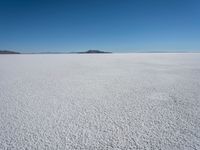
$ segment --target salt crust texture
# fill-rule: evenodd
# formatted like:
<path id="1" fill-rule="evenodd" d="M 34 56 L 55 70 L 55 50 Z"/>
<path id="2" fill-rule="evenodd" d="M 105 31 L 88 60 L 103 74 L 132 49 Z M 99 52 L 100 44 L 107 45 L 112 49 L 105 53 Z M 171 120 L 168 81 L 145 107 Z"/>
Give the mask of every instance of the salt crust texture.
<path id="1" fill-rule="evenodd" d="M 89 54 L 37 55 L 0 55 L 0 150 L 47 149 L 48 150 L 61 149 L 71 150 L 78 149 L 93 150 L 98 149 L 124 150 L 128 149 L 149 150 L 200 150 L 200 54 L 189 53 L 185 54 L 147 54 Z"/>

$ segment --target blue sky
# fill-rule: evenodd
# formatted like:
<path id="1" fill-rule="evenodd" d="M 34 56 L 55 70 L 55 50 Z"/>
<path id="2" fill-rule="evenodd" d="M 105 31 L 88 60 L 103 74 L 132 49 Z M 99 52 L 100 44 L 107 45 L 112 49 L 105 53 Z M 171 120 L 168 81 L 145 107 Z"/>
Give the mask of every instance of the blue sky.
<path id="1" fill-rule="evenodd" d="M 90 49 L 98 49 L 108 51 L 120 52 L 147 51 L 200 51 L 200 0 L 0 0 L 0 49 L 14 50 L 24 52 L 58 51 L 82 51 Z"/>

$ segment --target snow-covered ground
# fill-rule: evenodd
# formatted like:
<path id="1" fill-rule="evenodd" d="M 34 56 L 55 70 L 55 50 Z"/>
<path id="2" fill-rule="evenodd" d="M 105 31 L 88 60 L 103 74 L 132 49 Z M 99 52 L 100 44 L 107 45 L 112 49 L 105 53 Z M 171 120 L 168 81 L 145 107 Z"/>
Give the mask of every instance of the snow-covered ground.
<path id="1" fill-rule="evenodd" d="M 92 150 L 97 149 L 136 149 L 145 150 L 152 149 L 181 150 L 200 149 L 200 54 L 95 54 L 89 55 L 71 54 L 61 55 L 0 55 L 0 150 L 9 149 L 51 149 L 88 149 Z"/>

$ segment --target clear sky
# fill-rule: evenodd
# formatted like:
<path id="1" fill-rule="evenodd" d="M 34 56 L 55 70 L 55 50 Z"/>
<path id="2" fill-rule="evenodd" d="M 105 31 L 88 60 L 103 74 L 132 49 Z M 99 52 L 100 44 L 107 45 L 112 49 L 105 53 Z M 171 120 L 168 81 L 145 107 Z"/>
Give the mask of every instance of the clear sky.
<path id="1" fill-rule="evenodd" d="M 108 51 L 120 52 L 143 51 L 200 51 L 200 0 L 0 0 L 0 49 L 14 50 L 24 52 L 57 51 L 82 51 L 90 49 L 98 49 Z"/>

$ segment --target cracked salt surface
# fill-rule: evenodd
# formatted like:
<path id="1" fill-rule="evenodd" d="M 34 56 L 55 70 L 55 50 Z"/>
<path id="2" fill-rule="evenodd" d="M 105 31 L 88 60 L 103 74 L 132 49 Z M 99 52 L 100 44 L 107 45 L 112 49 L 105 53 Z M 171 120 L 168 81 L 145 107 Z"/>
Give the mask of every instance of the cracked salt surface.
<path id="1" fill-rule="evenodd" d="M 0 55 L 0 149 L 63 149 L 136 149 L 145 150 L 147 149 L 180 150 L 200 149 L 200 54 L 132 54 L 72 55 Z"/>

